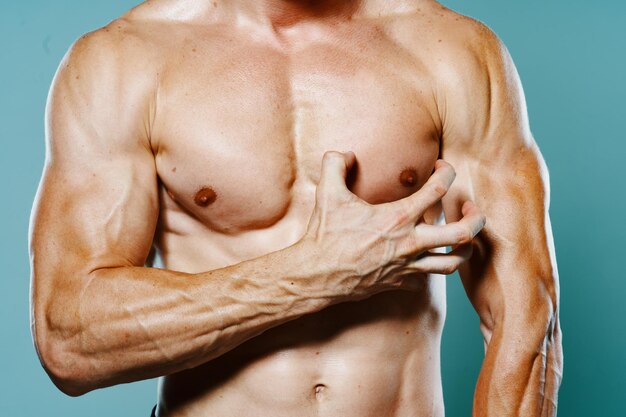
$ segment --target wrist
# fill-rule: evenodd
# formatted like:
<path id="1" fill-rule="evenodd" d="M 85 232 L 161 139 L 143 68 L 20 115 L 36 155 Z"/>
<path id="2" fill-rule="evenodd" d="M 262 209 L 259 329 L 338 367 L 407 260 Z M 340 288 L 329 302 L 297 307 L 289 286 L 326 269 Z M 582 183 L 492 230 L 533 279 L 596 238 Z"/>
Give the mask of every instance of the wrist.
<path id="1" fill-rule="evenodd" d="M 312 237 L 305 236 L 293 245 L 287 248 L 287 256 L 292 264 L 296 265 L 295 272 L 292 268 L 292 275 L 297 278 L 288 282 L 289 285 L 295 285 L 298 290 L 314 299 L 324 300 L 326 306 L 349 300 L 354 290 L 355 274 L 352 269 L 342 267 L 337 254 L 325 250 L 323 246 Z M 285 275 L 285 279 L 289 279 L 289 275 Z"/>

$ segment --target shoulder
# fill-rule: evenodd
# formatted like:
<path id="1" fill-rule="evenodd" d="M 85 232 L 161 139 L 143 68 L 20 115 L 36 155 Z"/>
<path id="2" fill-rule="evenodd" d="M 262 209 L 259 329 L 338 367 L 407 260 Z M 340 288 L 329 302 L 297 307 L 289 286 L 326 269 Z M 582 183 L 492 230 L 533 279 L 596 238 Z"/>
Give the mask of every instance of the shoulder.
<path id="1" fill-rule="evenodd" d="M 179 0 L 147 0 L 102 27 L 84 34 L 73 42 L 62 61 L 60 69 L 70 66 L 100 73 L 105 72 L 123 74 L 134 78 L 152 74 L 155 70 L 159 70 L 166 62 L 168 57 L 176 47 L 176 43 L 185 30 L 180 30 L 188 23 L 189 17 L 184 12 L 186 8 L 182 7 Z"/>
<path id="2" fill-rule="evenodd" d="M 503 42 L 493 30 L 479 20 L 457 13 L 433 1 L 427 0 L 421 12 L 402 23 L 405 47 L 417 55 L 427 69 L 438 111 L 448 143 L 454 138 L 466 143 L 476 137 L 486 138 L 488 132 L 506 132 L 521 138 L 529 137 L 525 98 L 519 76 L 508 50 Z"/>
<path id="3" fill-rule="evenodd" d="M 147 0 L 106 25 L 81 36 L 70 46 L 59 67 L 60 74 L 71 71 L 74 78 L 86 76 L 103 77 L 109 81 L 136 83 L 146 79 L 152 80 L 170 64 L 185 40 L 193 35 L 199 21 L 205 21 L 207 16 L 203 9 L 188 7 L 178 0 Z M 79 70 L 83 74 L 75 74 Z"/>
<path id="4" fill-rule="evenodd" d="M 394 38 L 421 61 L 428 68 L 434 82 L 448 85 L 463 84 L 474 84 L 488 81 L 491 72 L 505 75 L 514 69 L 510 55 L 504 43 L 492 29 L 479 20 L 456 12 L 434 1 L 423 1 L 420 8 L 404 18 L 395 20 L 390 29 Z"/>
<path id="5" fill-rule="evenodd" d="M 447 97 L 454 95 L 465 100 L 466 104 L 473 102 L 479 106 L 473 106 L 476 111 L 486 110 L 490 106 L 496 103 L 499 107 L 524 105 L 521 83 L 512 58 L 505 44 L 493 30 L 481 21 L 458 13 L 436 3 L 438 20 L 433 17 L 433 31 L 438 39 L 437 46 L 433 51 L 433 67 L 436 69 L 434 79 L 439 90 Z"/>
<path id="6" fill-rule="evenodd" d="M 100 28 L 85 34 L 75 40 L 66 53 L 59 67 L 59 72 L 71 73 L 76 80 L 84 76 L 88 77 L 92 74 L 99 76 L 128 73 L 138 68 L 141 64 L 154 59 L 151 49 L 153 42 L 144 32 L 142 25 L 121 17 Z"/>
<path id="7" fill-rule="evenodd" d="M 504 43 L 496 33 L 484 23 L 476 19 L 459 14 L 441 6 L 441 19 L 436 28 L 442 46 L 434 52 L 436 57 L 434 79 L 440 113 L 444 123 L 444 134 L 448 144 L 455 140 L 464 145 L 479 144 L 483 150 L 488 149 L 488 143 L 495 147 L 502 145 L 503 141 L 516 144 L 529 143 L 531 136 L 525 98 L 519 75 L 508 50 Z"/>
<path id="8" fill-rule="evenodd" d="M 488 75 L 489 72 L 510 70 L 512 62 L 509 52 L 502 40 L 489 26 L 477 19 L 463 15 L 440 5 L 439 18 L 433 28 L 438 34 L 440 41 L 436 53 L 439 65 L 447 70 L 442 73 L 454 76 L 461 76 L 465 78 L 472 76 L 480 78 Z"/>
<path id="9" fill-rule="evenodd" d="M 438 29 L 449 36 L 445 36 L 452 46 L 464 49 L 468 52 L 482 55 L 487 54 L 499 53 L 503 50 L 506 49 L 502 41 L 492 29 L 480 20 L 464 15 L 442 6 L 442 13 Z"/>
<path id="10" fill-rule="evenodd" d="M 61 61 L 51 85 L 46 105 L 46 121 L 48 141 L 57 148 L 68 149 L 63 145 L 71 145 L 79 139 L 82 144 L 95 142 L 106 136 L 106 143 L 132 143 L 123 130 L 143 139 L 144 135 L 140 133 L 145 120 L 149 120 L 151 106 L 157 87 L 158 66 L 152 45 L 153 41 L 145 35 L 145 25 L 122 16 L 100 28 L 85 34 L 74 41 Z"/>
<path id="11" fill-rule="evenodd" d="M 58 67 L 51 86 L 48 105 L 55 109 L 69 107 L 78 108 L 85 112 L 90 108 L 106 109 L 134 107 L 141 105 L 145 106 L 157 86 L 158 74 L 164 63 L 163 55 L 158 48 L 159 40 L 158 33 L 155 29 L 156 23 L 145 16 L 138 16 L 138 12 L 134 9 L 124 15 L 97 29 L 84 34 L 74 41 L 69 47 Z"/>
<path id="12" fill-rule="evenodd" d="M 441 33 L 442 45 L 437 52 L 438 59 L 437 64 L 438 70 L 436 79 L 440 90 L 447 97 L 455 96 L 476 111 L 494 112 L 505 111 L 512 113 L 525 113 L 525 101 L 522 87 L 517 70 L 507 47 L 497 34 L 483 22 L 442 7 L 443 16 L 438 29 Z"/>
<path id="13" fill-rule="evenodd" d="M 439 31 L 441 29 L 443 42 L 439 55 L 440 74 L 444 83 L 455 81 L 452 85 L 465 84 L 468 89 L 496 88 L 498 85 L 511 84 L 509 87 L 517 88 L 518 74 L 508 49 L 500 37 L 488 26 L 478 20 L 445 8 L 443 12 L 445 17 L 441 20 Z"/>

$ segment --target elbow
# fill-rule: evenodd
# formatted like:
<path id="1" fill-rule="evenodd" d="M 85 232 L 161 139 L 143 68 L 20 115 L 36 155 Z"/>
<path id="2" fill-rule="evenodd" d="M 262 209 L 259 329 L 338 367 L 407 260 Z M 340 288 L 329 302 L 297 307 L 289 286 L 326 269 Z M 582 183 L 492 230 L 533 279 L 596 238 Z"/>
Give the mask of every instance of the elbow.
<path id="1" fill-rule="evenodd" d="M 544 264 L 528 272 L 528 284 L 520 288 L 519 296 L 511 297 L 511 308 L 509 317 L 513 316 L 518 318 L 521 325 L 527 328 L 530 333 L 539 336 L 548 334 L 553 326 L 558 322 L 559 306 L 560 297 L 559 293 L 558 276 L 551 262 L 545 262 Z"/>
<path id="2" fill-rule="evenodd" d="M 541 284 L 536 288 L 534 296 L 530 300 L 528 315 L 530 322 L 535 322 L 537 327 L 545 329 L 547 331 L 558 322 L 559 300 L 558 281 L 550 275 L 548 278 L 537 280 Z"/>
<path id="3" fill-rule="evenodd" d="M 524 339 L 531 343 L 535 342 L 540 346 L 548 339 L 556 324 L 558 326 L 558 307 L 557 300 L 549 294 L 540 291 L 541 294 L 537 294 L 529 298 L 526 308 L 522 310 L 522 314 L 516 315 L 520 320 L 513 320 L 518 323 L 514 327 L 521 327 L 525 335 Z"/>
<path id="4" fill-rule="evenodd" d="M 97 388 L 99 388 L 93 378 L 87 370 L 87 361 L 76 349 L 72 347 L 72 341 L 62 339 L 58 336 L 50 334 L 53 332 L 49 331 L 34 332 L 34 344 L 41 364 L 47 374 L 53 383 L 60 391 L 69 396 L 76 397 L 83 395 Z"/>
<path id="5" fill-rule="evenodd" d="M 548 345 L 555 343 L 560 344 L 560 334 L 558 296 L 538 286 L 531 289 L 522 296 L 505 303 L 504 309 L 489 322 L 481 322 L 481 329 L 487 343 L 492 335 L 498 333 L 511 348 L 508 353 L 511 358 L 519 355 L 524 356 L 541 354 Z"/>
<path id="6" fill-rule="evenodd" d="M 95 389 L 75 379 L 62 379 L 57 376 L 54 376 L 49 373 L 48 374 L 54 385 L 62 392 L 66 395 L 72 397 L 78 397 L 83 395 Z"/>
<path id="7" fill-rule="evenodd" d="M 558 314 L 558 306 L 552 297 L 546 296 L 533 298 L 531 302 L 528 310 L 519 324 L 512 329 L 516 335 L 515 339 L 518 349 L 513 350 L 524 356 L 530 355 L 534 358 L 541 357 L 543 362 L 548 351 L 552 351 L 553 354 L 561 351 L 561 333 Z"/>

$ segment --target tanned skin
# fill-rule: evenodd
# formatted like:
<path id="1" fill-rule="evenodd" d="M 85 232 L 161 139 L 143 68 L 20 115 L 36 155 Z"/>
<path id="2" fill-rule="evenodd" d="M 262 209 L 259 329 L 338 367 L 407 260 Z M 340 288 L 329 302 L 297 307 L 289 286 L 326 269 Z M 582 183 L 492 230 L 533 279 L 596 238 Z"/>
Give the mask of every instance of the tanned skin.
<path id="1" fill-rule="evenodd" d="M 444 416 L 438 353 L 445 312 L 445 275 L 459 270 L 468 295 L 479 316 L 487 351 L 475 392 L 473 416 L 555 416 L 562 366 L 558 279 L 548 211 L 548 172 L 530 131 L 522 89 L 508 51 L 489 29 L 430 0 L 305 1 L 263 0 L 149 0 L 104 27 L 78 39 L 63 60 L 52 84 L 46 114 L 47 157 L 31 223 L 32 327 L 37 352 L 52 380 L 65 394 L 78 395 L 106 386 L 160 376 L 157 416 L 323 416 L 363 417 Z M 163 268 L 153 267 L 154 252 L 162 259 Z"/>

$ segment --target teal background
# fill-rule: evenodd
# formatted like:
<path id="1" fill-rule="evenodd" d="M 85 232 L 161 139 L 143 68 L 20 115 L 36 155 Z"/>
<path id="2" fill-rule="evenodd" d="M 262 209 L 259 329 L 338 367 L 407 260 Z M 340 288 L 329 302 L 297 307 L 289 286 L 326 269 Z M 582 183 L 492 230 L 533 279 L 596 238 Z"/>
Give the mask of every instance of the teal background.
<path id="1" fill-rule="evenodd" d="M 626 1 L 598 1 L 566 0 L 541 1 L 449 0 L 442 3 L 481 20 L 493 28 L 510 48 L 525 87 L 533 131 L 550 168 L 552 189 L 551 212 L 561 279 L 561 316 L 564 335 L 565 373 L 560 398 L 560 416 L 626 416 L 624 376 L 626 372 L 625 285 L 623 274 L 626 200 L 623 186 L 626 143 L 623 127 L 626 115 Z M 0 416 L 148 416 L 156 397 L 156 381 L 146 381 L 100 390 L 78 398 L 68 398 L 55 389 L 38 363 L 31 341 L 28 314 L 29 267 L 27 249 L 27 230 L 29 213 L 43 163 L 43 114 L 46 95 L 56 67 L 69 45 L 83 33 L 103 25 L 139 2 L 127 0 L 90 1 L 68 0 L 0 1 L 0 257 L 0 315 L 2 326 L 0 348 Z M 478 322 L 455 276 L 449 279 L 448 320 L 444 336 L 442 362 L 447 416 L 470 416 L 473 389 L 482 356 L 482 341 L 478 332 Z"/>

